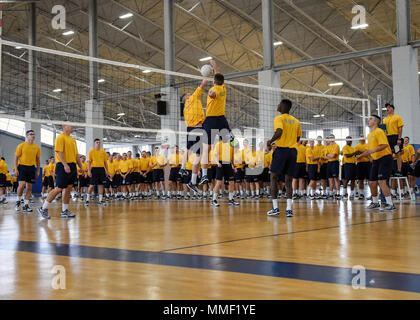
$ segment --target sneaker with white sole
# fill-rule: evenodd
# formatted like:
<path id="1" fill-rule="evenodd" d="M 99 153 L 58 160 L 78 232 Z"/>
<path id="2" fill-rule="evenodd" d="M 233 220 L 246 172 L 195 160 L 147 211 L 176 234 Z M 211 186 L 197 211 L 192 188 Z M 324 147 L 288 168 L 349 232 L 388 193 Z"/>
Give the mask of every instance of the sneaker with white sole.
<path id="1" fill-rule="evenodd" d="M 286 217 L 293 217 L 293 211 L 291 210 L 286 210 Z"/>
<path id="2" fill-rule="evenodd" d="M 217 207 L 221 206 L 219 205 L 217 200 L 212 200 L 211 202 L 211 206 Z"/>
<path id="3" fill-rule="evenodd" d="M 279 215 L 280 213 L 279 209 L 277 208 L 272 208 L 271 210 L 267 212 L 267 215 L 271 216 L 275 215 Z"/>
<path id="4" fill-rule="evenodd" d="M 26 212 L 29 213 L 34 211 L 28 206 L 30 205 L 24 205 L 22 209 L 23 212 Z"/>
<path id="5" fill-rule="evenodd" d="M 375 203 L 371 202 L 366 208 L 367 209 L 375 209 L 380 208 L 380 204 L 379 203 Z"/>
<path id="6" fill-rule="evenodd" d="M 50 219 L 50 216 L 48 214 L 48 209 L 42 209 L 42 207 L 41 207 L 37 209 L 38 212 L 41 217 L 45 219 Z"/>
<path id="7" fill-rule="evenodd" d="M 62 211 L 60 215 L 61 218 L 74 218 L 75 216 L 75 215 L 71 213 L 67 208 L 66 210 Z"/>
<path id="8" fill-rule="evenodd" d="M 229 200 L 228 203 L 230 205 L 237 206 L 241 205 L 240 204 L 232 199 L 233 200 Z"/>

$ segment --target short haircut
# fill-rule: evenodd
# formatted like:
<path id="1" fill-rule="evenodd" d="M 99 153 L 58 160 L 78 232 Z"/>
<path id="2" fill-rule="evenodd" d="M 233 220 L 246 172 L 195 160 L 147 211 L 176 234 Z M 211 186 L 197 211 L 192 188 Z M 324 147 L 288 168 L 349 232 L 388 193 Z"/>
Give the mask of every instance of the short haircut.
<path id="1" fill-rule="evenodd" d="M 222 74 L 218 73 L 217 72 L 214 76 L 215 83 L 218 85 L 220 85 L 224 84 L 224 76 Z"/>
<path id="2" fill-rule="evenodd" d="M 346 139 L 352 139 L 352 137 L 351 136 L 347 136 Z"/>
<path id="3" fill-rule="evenodd" d="M 378 115 L 374 114 L 370 116 L 374 118 L 376 123 L 380 123 L 381 119 Z"/>
<path id="4" fill-rule="evenodd" d="M 135 156 L 137 157 L 140 157 L 140 154 L 138 153 L 137 152 Z"/>
<path id="5" fill-rule="evenodd" d="M 26 135 L 27 137 L 29 133 L 34 133 L 34 130 L 29 130 L 27 132 L 26 130 Z"/>
<path id="6" fill-rule="evenodd" d="M 95 142 L 100 141 L 98 142 L 102 141 L 98 138 L 94 139 L 94 141 Z"/>
<path id="7" fill-rule="evenodd" d="M 385 103 L 385 107 L 387 107 L 391 105 L 389 103 Z"/>
<path id="8" fill-rule="evenodd" d="M 54 156 L 52 156 L 48 159 L 54 159 Z"/>
<path id="9" fill-rule="evenodd" d="M 391 104 L 388 106 L 390 107 L 394 110 L 395 110 L 395 106 Z"/>
<path id="10" fill-rule="evenodd" d="M 292 102 L 288 99 L 283 99 L 282 101 L 281 99 L 281 104 L 282 104 L 287 107 L 288 111 L 287 109 L 287 112 L 291 110 L 292 106 Z"/>
<path id="11" fill-rule="evenodd" d="M 405 137 L 403 138 L 405 139 L 411 139 L 407 136 Z"/>
<path id="12" fill-rule="evenodd" d="M 148 151 L 146 152 L 150 157 L 151 153 L 151 152 Z"/>
<path id="13" fill-rule="evenodd" d="M 1 160 L 5 160 L 5 158 L 3 157 L 1 157 Z"/>

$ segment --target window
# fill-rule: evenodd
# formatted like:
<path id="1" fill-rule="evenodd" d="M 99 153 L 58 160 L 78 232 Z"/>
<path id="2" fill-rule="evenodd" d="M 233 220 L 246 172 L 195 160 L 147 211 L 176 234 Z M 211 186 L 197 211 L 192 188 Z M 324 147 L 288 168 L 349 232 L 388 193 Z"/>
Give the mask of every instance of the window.
<path id="1" fill-rule="evenodd" d="M 346 144 L 345 138 L 348 136 L 349 136 L 349 128 L 339 128 L 337 129 L 333 129 L 332 132 L 334 135 L 336 140 L 342 139 L 344 140 L 336 141 L 336 142 L 340 147 L 340 151 Z"/>
<path id="2" fill-rule="evenodd" d="M 309 139 L 313 139 L 316 140 L 318 136 L 324 137 L 323 136 L 323 130 L 309 130 L 308 133 L 308 137 Z"/>
<path id="3" fill-rule="evenodd" d="M 41 128 L 41 143 L 43 143 L 52 146 L 54 144 L 53 137 L 53 132 L 49 130 Z"/>

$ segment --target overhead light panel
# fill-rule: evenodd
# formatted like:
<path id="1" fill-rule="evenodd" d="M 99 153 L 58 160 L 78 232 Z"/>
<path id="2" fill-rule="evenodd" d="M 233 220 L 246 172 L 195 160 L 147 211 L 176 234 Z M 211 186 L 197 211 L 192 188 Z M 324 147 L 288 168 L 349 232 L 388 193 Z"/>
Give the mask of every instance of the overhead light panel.
<path id="1" fill-rule="evenodd" d="M 132 17 L 134 15 L 131 13 L 128 13 L 124 14 L 118 17 L 121 19 L 127 19 Z"/>
<path id="2" fill-rule="evenodd" d="M 150 70 L 144 70 L 143 73 L 146 73 L 144 74 L 149 73 L 152 71 Z"/>
<path id="3" fill-rule="evenodd" d="M 336 83 L 330 83 L 329 85 L 330 87 L 341 86 L 343 85 L 343 82 L 338 82 Z"/>
<path id="4" fill-rule="evenodd" d="M 125 113 L 118 113 L 117 116 L 121 116 L 120 117 L 125 115 Z"/>
<path id="5" fill-rule="evenodd" d="M 15 49 L 22 49 L 24 47 L 19 46 L 16 46 Z"/>
<path id="6" fill-rule="evenodd" d="M 105 82 L 105 79 L 100 79 L 99 78 L 98 83 L 102 83 Z"/>
<path id="7" fill-rule="evenodd" d="M 355 30 L 360 29 L 366 29 L 369 25 L 365 23 L 365 24 L 356 25 L 351 27 L 351 29 Z"/>
<path id="8" fill-rule="evenodd" d="M 212 57 L 208 56 L 210 57 L 207 57 L 199 59 L 199 61 L 204 62 L 204 61 L 208 61 L 212 59 Z"/>
<path id="9" fill-rule="evenodd" d="M 69 30 L 64 32 L 61 34 L 65 36 L 72 35 L 75 33 L 75 32 L 71 30 Z"/>
<path id="10" fill-rule="evenodd" d="M 316 114 L 312 116 L 315 118 L 318 118 L 326 116 L 323 114 Z"/>
<path id="11" fill-rule="evenodd" d="M 62 89 L 56 88 L 58 89 L 54 89 L 53 92 L 56 93 L 62 92 Z"/>
<path id="12" fill-rule="evenodd" d="M 284 43 L 281 41 L 276 41 L 278 42 L 274 42 L 273 45 L 276 46 L 282 45 Z"/>

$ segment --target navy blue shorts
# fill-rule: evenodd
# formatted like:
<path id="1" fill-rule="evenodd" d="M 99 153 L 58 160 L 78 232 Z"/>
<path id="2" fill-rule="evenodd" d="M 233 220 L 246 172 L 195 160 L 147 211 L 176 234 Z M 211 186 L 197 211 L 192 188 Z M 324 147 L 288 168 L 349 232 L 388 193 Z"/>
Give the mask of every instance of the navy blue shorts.
<path id="1" fill-rule="evenodd" d="M 234 171 L 234 179 L 236 183 L 239 183 L 243 182 L 244 176 L 244 172 L 242 168 L 237 168 L 235 173 Z"/>
<path id="2" fill-rule="evenodd" d="M 121 186 L 122 184 L 122 178 L 120 174 L 115 174 L 113 178 L 112 184 L 113 188 L 117 188 Z"/>
<path id="3" fill-rule="evenodd" d="M 408 177 L 408 176 L 412 169 L 409 163 L 410 162 L 406 162 L 402 163 L 402 168 L 401 172 L 404 177 Z"/>
<path id="4" fill-rule="evenodd" d="M 226 181 L 234 181 L 234 171 L 231 164 L 222 164 L 222 167 L 220 167 L 216 166 L 216 180 L 222 181 L 220 180 L 224 179 Z"/>
<path id="5" fill-rule="evenodd" d="M 187 127 L 187 132 L 202 133 L 203 135 L 204 136 L 192 135 L 187 135 L 187 150 L 191 150 L 192 152 L 196 154 L 200 154 L 203 145 L 203 141 L 206 142 L 208 141 L 205 138 L 205 132 L 203 128 L 204 127 Z"/>
<path id="6" fill-rule="evenodd" d="M 229 125 L 225 116 L 210 116 L 205 118 L 205 120 L 203 124 L 203 128 L 207 136 L 207 140 L 203 138 L 203 142 L 209 144 L 214 144 L 216 136 L 218 135 L 222 138 L 228 136 L 226 135 L 230 135 L 230 130 L 231 132 Z M 226 140 L 229 141 L 230 139 Z"/>
<path id="7" fill-rule="evenodd" d="M 339 176 L 339 161 L 333 161 L 327 163 L 327 175 L 328 179 L 333 178 L 338 178 Z"/>
<path id="8" fill-rule="evenodd" d="M 53 176 L 48 176 L 50 177 L 46 177 L 47 181 L 47 187 L 52 188 L 52 190 L 55 186 L 54 180 Z"/>
<path id="9" fill-rule="evenodd" d="M 319 178 L 322 180 L 326 180 L 328 179 L 327 172 L 327 164 L 325 163 L 321 165 L 320 169 Z"/>
<path id="10" fill-rule="evenodd" d="M 44 177 L 43 181 L 42 182 L 43 187 L 48 187 L 48 177 Z"/>
<path id="11" fill-rule="evenodd" d="M 318 172 L 318 165 L 316 164 L 309 164 L 308 167 L 308 172 L 309 180 L 313 181 L 317 181 L 319 179 L 318 176 L 319 176 L 317 170 Z"/>
<path id="12" fill-rule="evenodd" d="M 343 174 L 342 178 L 351 181 L 356 180 L 356 164 L 348 163 L 344 164 L 343 165 Z"/>
<path id="13" fill-rule="evenodd" d="M 4 174 L 0 174 L 0 188 L 2 188 L 6 187 L 6 175 Z"/>
<path id="14" fill-rule="evenodd" d="M 147 172 L 146 171 L 142 171 L 139 173 L 138 182 L 138 183 L 142 184 L 146 183 L 147 177 L 144 177 L 143 174 Z"/>
<path id="15" fill-rule="evenodd" d="M 31 184 L 35 183 L 35 180 L 36 170 L 35 166 L 32 166 L 18 165 L 19 176 L 18 177 L 18 182 L 23 181 L 27 183 L 31 183 Z"/>
<path id="16" fill-rule="evenodd" d="M 216 177 L 216 166 L 212 166 L 211 168 L 208 168 L 208 174 L 207 174 L 209 182 L 212 182 Z"/>
<path id="17" fill-rule="evenodd" d="M 282 175 L 287 175 L 292 177 L 294 174 L 296 164 L 297 156 L 297 150 L 294 148 L 283 148 L 277 147 L 273 153 L 273 157 L 270 170 L 271 172 L 281 176 Z"/>
<path id="18" fill-rule="evenodd" d="M 392 166 L 391 174 L 394 175 L 398 172 L 398 161 L 393 159 Z"/>
<path id="19" fill-rule="evenodd" d="M 388 142 L 390 146 L 392 153 L 395 153 L 395 146 L 397 145 L 398 141 L 398 135 L 389 135 L 391 136 L 387 136 L 388 140 Z M 398 151 L 400 152 L 402 150 Z M 401 150 L 402 148 L 400 147 Z"/>
<path id="20" fill-rule="evenodd" d="M 270 175 L 269 168 L 264 168 L 263 173 L 260 175 L 259 180 L 265 183 L 271 182 L 270 181 Z"/>
<path id="21" fill-rule="evenodd" d="M 89 183 L 91 185 L 102 185 L 106 184 L 107 180 L 106 174 L 105 172 L 105 168 L 101 167 L 95 167 L 91 169 L 92 178 L 91 176 Z"/>
<path id="22" fill-rule="evenodd" d="M 145 183 L 148 184 L 152 184 L 153 182 L 153 171 L 150 171 L 150 172 L 146 174 L 146 178 Z"/>
<path id="23" fill-rule="evenodd" d="M 79 179 L 79 187 L 86 187 L 88 186 L 88 182 L 89 182 L 88 178 L 85 178 L 84 175 L 80 175 L 78 179 Z"/>
<path id="24" fill-rule="evenodd" d="M 294 172 L 293 177 L 295 179 L 304 179 L 306 174 L 306 164 L 304 163 L 296 163 Z"/>
<path id="25" fill-rule="evenodd" d="M 416 164 L 415 168 L 411 171 L 410 175 L 418 178 L 419 176 L 420 178 L 420 162 L 419 160 Z"/>
<path id="26" fill-rule="evenodd" d="M 163 182 L 164 180 L 164 170 L 162 169 L 156 169 L 154 170 L 153 171 L 153 182 Z"/>
<path id="27" fill-rule="evenodd" d="M 176 182 L 181 181 L 181 177 L 182 178 L 179 174 L 179 172 L 180 168 L 174 167 L 176 168 L 171 168 L 170 170 L 169 181 Z"/>
<path id="28" fill-rule="evenodd" d="M 56 164 L 56 169 L 55 173 L 56 177 L 56 184 L 58 188 L 63 189 L 67 188 L 68 186 L 73 185 L 75 180 L 76 180 L 77 175 L 77 171 L 76 164 L 74 163 L 67 163 L 70 168 L 70 173 L 65 172 L 63 164 L 60 162 Z"/>
<path id="29" fill-rule="evenodd" d="M 370 181 L 387 180 L 388 180 L 391 175 L 392 171 L 392 165 L 393 159 L 391 155 L 388 155 L 373 161 L 371 169 Z"/>
<path id="30" fill-rule="evenodd" d="M 361 162 L 356 165 L 356 171 L 357 179 L 361 181 L 365 180 L 370 178 L 371 164 L 370 162 Z"/>

